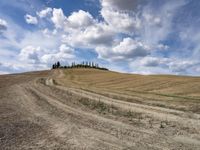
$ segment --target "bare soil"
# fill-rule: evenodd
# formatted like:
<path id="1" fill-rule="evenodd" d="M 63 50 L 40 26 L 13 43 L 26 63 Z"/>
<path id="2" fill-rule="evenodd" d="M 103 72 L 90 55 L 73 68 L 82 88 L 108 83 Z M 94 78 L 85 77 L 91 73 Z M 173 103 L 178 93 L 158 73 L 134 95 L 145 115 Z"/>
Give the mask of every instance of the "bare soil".
<path id="1" fill-rule="evenodd" d="M 189 98 L 194 95 L 193 99 L 183 99 L 180 95 L 169 102 L 169 97 L 157 96 L 153 97 L 150 93 L 142 94 L 137 92 L 135 96 L 130 93 L 124 94 L 123 90 L 112 88 L 112 85 L 116 84 L 120 85 L 119 80 L 132 80 L 119 77 L 118 83 L 116 80 L 110 81 L 106 81 L 106 76 L 103 72 L 99 72 L 105 79 L 101 81 L 95 80 L 96 84 L 93 84 L 92 78 L 88 79 L 84 79 L 72 72 L 67 72 L 61 70 L 45 71 L 11 75 L 4 75 L 0 76 L 0 149 L 21 149 L 88 149 L 101 149 L 160 150 L 160 149 L 167 150 L 200 150 L 200 115 L 198 110 L 199 106 L 198 93 L 190 92 Z M 87 69 L 80 72 L 87 75 Z M 171 87 L 169 87 L 167 91 L 169 95 Z M 140 91 L 145 92 L 144 87 Z M 85 84 L 86 81 L 92 85 Z M 123 88 L 128 85 L 123 84 Z M 159 91 L 165 91 L 160 88 Z M 188 95 L 183 96 L 188 98 Z M 70 76 L 65 75 L 68 73 Z M 98 73 L 97 76 L 101 77 Z M 179 88 L 177 91 L 181 91 Z"/>

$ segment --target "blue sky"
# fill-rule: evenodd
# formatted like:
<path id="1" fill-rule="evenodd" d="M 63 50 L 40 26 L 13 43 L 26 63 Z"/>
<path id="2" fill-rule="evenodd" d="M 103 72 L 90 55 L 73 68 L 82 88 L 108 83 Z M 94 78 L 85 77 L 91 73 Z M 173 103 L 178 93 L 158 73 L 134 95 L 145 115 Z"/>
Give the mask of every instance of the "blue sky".
<path id="1" fill-rule="evenodd" d="M 63 64 L 71 64 L 71 62 L 93 61 L 98 63 L 103 66 L 115 71 L 144 74 L 169 74 L 198 76 L 200 72 L 200 1 L 198 0 L 104 0 L 26 0 L 0 0 L 0 74 L 21 72 L 37 70 L 49 69 L 54 62 L 59 60 Z"/>

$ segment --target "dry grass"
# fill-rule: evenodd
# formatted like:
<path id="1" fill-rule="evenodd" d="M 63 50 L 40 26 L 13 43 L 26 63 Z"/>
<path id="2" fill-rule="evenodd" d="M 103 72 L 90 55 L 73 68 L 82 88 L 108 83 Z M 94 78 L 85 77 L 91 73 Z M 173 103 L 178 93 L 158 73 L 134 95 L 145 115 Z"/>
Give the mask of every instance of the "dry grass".
<path id="1" fill-rule="evenodd" d="M 81 88 L 85 90 L 103 95 L 117 99 L 132 102 L 143 103 L 147 103 L 151 105 L 163 107 L 172 108 L 185 111 L 192 111 L 200 114 L 200 108 L 199 104 L 200 100 L 200 78 L 198 77 L 177 76 L 167 75 L 152 75 L 148 76 L 132 74 L 125 74 L 114 72 L 108 71 L 104 71 L 92 69 L 69 69 L 64 71 L 65 76 L 56 80 L 58 84 L 67 86 L 72 87 Z"/>
<path id="2" fill-rule="evenodd" d="M 129 94 L 135 93 L 144 94 L 151 94 L 161 96 L 173 97 L 173 96 L 190 98 L 199 99 L 200 101 L 200 78 L 198 77 L 175 76 L 165 75 L 154 75 L 146 76 L 142 75 L 126 74 L 116 73 L 118 72 L 105 71 L 90 69 L 70 69 L 65 71 L 66 78 L 64 80 L 68 82 L 75 83 L 79 85 L 84 87 L 106 89 L 124 92 L 126 92 Z"/>

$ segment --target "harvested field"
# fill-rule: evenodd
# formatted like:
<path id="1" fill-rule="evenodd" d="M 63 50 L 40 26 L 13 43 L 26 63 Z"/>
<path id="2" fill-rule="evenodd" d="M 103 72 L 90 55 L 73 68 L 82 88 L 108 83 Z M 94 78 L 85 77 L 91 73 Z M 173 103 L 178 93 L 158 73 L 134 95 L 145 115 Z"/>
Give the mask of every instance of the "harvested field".
<path id="1" fill-rule="evenodd" d="M 183 77 L 163 75 L 164 76 L 147 76 L 126 74 L 122 74 L 114 72 L 91 69 L 73 69 L 61 70 L 57 70 L 11 75 L 0 75 L 0 149 L 99 149 L 139 149 L 143 150 L 172 149 L 198 150 L 200 146 L 200 78 L 196 77 Z"/>

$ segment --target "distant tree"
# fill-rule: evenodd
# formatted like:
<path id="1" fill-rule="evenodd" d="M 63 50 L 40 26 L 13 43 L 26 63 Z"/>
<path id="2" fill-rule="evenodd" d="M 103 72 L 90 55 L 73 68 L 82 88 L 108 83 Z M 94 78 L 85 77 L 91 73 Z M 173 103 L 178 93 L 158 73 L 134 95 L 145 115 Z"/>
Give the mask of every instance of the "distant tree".
<path id="1" fill-rule="evenodd" d="M 94 62 L 85 61 L 84 63 L 84 61 L 80 63 L 77 63 L 77 64 L 74 62 L 71 63 L 71 65 L 68 65 L 62 66 L 59 61 L 57 62 L 52 65 L 52 69 L 63 68 L 67 69 L 70 68 L 93 68 L 103 70 L 109 70 L 106 68 L 99 67 L 99 64 Z"/>
<path id="2" fill-rule="evenodd" d="M 59 60 L 56 65 L 56 68 L 60 68 L 61 66 Z"/>
<path id="3" fill-rule="evenodd" d="M 91 67 L 91 62 L 89 62 L 89 67 Z"/>
<path id="4" fill-rule="evenodd" d="M 74 67 L 74 63 L 73 61 L 71 67 L 73 68 Z"/>
<path id="5" fill-rule="evenodd" d="M 52 69 L 55 69 L 55 64 L 53 64 L 52 67 Z"/>

